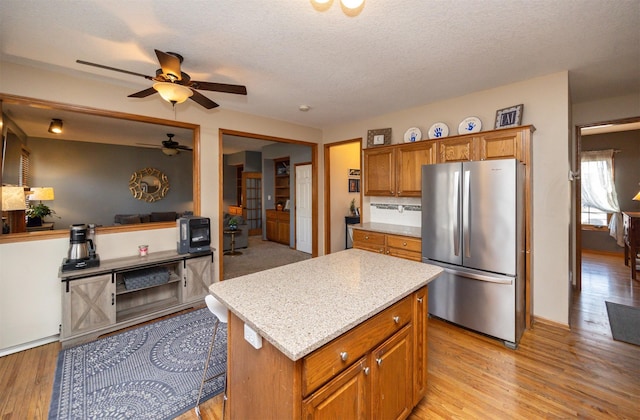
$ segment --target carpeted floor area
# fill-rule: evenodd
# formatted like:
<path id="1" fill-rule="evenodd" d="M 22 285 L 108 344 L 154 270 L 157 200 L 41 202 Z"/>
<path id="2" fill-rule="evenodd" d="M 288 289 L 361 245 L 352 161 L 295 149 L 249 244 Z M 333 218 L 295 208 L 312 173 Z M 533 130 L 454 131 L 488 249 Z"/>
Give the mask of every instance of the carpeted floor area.
<path id="1" fill-rule="evenodd" d="M 249 236 L 248 248 L 238 249 L 243 254 L 234 256 L 225 255 L 223 259 L 223 278 L 228 279 L 261 271 L 305 260 L 311 258 L 311 254 L 306 253 L 292 249 L 285 245 L 270 241 L 262 240 L 261 236 Z"/>

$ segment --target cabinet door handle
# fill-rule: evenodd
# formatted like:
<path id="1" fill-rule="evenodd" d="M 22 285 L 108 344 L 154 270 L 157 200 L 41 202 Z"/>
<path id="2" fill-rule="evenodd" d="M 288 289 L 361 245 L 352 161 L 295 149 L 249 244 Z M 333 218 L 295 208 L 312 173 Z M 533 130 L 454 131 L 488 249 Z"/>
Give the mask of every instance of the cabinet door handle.
<path id="1" fill-rule="evenodd" d="M 348 358 L 348 353 L 346 352 L 341 352 L 340 355 L 340 357 L 342 361 L 346 361 Z"/>
<path id="2" fill-rule="evenodd" d="M 367 236 L 365 236 L 365 240 L 368 240 L 370 238 Z"/>
<path id="3" fill-rule="evenodd" d="M 364 370 L 364 374 L 368 376 L 370 372 L 370 368 L 369 367 L 365 367 Z"/>
<path id="4" fill-rule="evenodd" d="M 393 320 L 395 323 L 395 324 L 399 324 L 400 320 L 400 317 L 399 316 L 395 316 L 394 315 Z"/>
<path id="5" fill-rule="evenodd" d="M 115 305 L 115 293 L 111 293 L 111 304 L 112 306 Z"/>
<path id="6" fill-rule="evenodd" d="M 403 246 L 407 246 L 407 243 L 405 242 L 403 242 Z"/>
<path id="7" fill-rule="evenodd" d="M 380 358 L 376 358 L 376 362 L 378 366 L 380 366 L 383 360 Z"/>
<path id="8" fill-rule="evenodd" d="M 423 298 L 417 298 L 418 303 L 422 303 L 423 302 Z"/>

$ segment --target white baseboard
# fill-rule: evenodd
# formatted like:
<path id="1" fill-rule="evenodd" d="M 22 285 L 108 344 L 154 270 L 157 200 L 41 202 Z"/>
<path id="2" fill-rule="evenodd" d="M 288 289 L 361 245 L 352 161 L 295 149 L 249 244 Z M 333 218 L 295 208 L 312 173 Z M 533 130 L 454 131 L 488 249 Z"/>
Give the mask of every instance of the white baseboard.
<path id="1" fill-rule="evenodd" d="M 4 349 L 0 349 L 0 357 L 1 357 L 15 353 L 33 348 L 50 343 L 59 341 L 59 335 L 57 334 L 52 336 L 43 338 Z"/>

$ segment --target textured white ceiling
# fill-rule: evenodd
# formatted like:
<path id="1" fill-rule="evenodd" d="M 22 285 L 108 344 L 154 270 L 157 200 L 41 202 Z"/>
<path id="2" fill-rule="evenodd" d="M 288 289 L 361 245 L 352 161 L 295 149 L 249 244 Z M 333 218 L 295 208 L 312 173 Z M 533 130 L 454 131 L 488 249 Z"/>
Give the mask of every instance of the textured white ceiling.
<path id="1" fill-rule="evenodd" d="M 149 80 L 76 64 L 76 58 L 153 76 L 158 66 L 153 50 L 174 51 L 186 57 L 182 67 L 193 79 L 247 85 L 248 96 L 202 92 L 225 108 L 321 128 L 378 115 L 560 71 L 569 70 L 572 99 L 576 102 L 640 92 L 640 0 L 458 0 L 442 1 L 420 0 L 368 0 L 358 17 L 346 16 L 337 3 L 323 13 L 314 9 L 308 0 L 135 0 L 27 0 L 1 0 L 0 5 L 0 59 L 53 68 L 88 77 L 98 77 L 131 87 L 132 93 L 150 86 Z M 312 109 L 305 113 L 298 111 L 299 104 L 308 104 Z M 180 106 L 199 107 L 190 101 Z"/>

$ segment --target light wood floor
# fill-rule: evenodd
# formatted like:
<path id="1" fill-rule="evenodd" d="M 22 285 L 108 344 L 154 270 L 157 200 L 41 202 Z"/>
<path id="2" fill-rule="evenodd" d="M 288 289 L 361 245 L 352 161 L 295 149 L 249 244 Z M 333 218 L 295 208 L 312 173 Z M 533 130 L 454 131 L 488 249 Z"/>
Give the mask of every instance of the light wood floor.
<path id="1" fill-rule="evenodd" d="M 436 320 L 431 320 L 429 326 L 429 385 L 427 395 L 411 414 L 410 420 L 448 418 L 477 419 L 515 419 L 584 417 L 640 419 L 640 347 L 611 340 L 604 299 L 640 307 L 640 281 L 633 282 L 621 258 L 594 254 L 583 254 L 583 292 L 574 294 L 571 308 L 572 330 L 541 322 L 535 323 L 533 329 L 526 331 L 517 351 L 507 350 L 501 343 Z M 46 419 L 48 410 L 59 344 L 55 343 L 0 358 L 0 419 Z M 204 403 L 201 409 L 204 419 L 219 419 L 221 412 L 221 396 Z M 191 410 L 178 418 L 185 420 L 197 418 Z"/>

